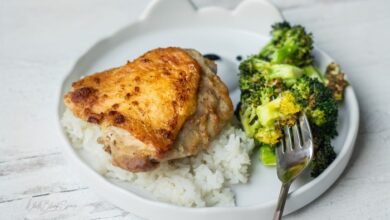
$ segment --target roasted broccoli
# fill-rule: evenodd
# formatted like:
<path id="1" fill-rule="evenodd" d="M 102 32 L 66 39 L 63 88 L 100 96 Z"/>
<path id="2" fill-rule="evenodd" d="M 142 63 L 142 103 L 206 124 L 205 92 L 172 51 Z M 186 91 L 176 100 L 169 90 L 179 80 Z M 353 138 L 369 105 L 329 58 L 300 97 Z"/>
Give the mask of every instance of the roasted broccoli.
<path id="1" fill-rule="evenodd" d="M 334 160 L 336 157 L 336 153 L 335 153 L 333 148 L 331 145 L 331 141 L 329 137 L 321 137 L 315 134 L 314 138 L 315 138 L 314 142 L 316 143 L 315 156 L 310 166 L 311 168 L 311 175 L 312 177 L 316 177 L 322 173 Z M 319 138 L 320 140 L 317 139 Z"/>
<path id="2" fill-rule="evenodd" d="M 337 103 L 332 94 L 332 91 L 323 84 L 316 79 L 312 79 L 306 76 L 302 76 L 291 88 L 291 90 L 300 106 L 305 112 L 311 122 L 311 126 L 316 125 L 325 134 L 332 138 L 337 135 L 336 126 L 337 128 L 338 107 Z"/>
<path id="3" fill-rule="evenodd" d="M 308 116 L 315 144 L 315 153 L 313 161 L 311 165 L 311 175 L 314 177 L 318 176 L 324 170 L 332 163 L 336 156 L 336 155 L 331 144 L 331 139 L 337 135 L 337 128 L 338 106 L 336 101 L 332 94 L 332 91 L 328 88 L 316 78 L 310 78 L 307 76 L 303 76 L 292 86 L 291 90 L 294 94 L 299 104 L 306 114 Z"/>
<path id="4" fill-rule="evenodd" d="M 252 99 L 256 99 L 261 100 L 261 96 L 257 97 L 253 95 L 242 100 L 241 108 L 239 113 L 241 122 L 244 129 L 248 136 L 252 137 L 264 144 L 274 145 L 278 143 L 282 134 L 281 127 L 295 121 L 295 114 L 300 112 L 301 108 L 297 103 L 293 94 L 289 91 L 285 91 L 276 98 L 271 101 L 264 103 Z"/>
<path id="5" fill-rule="evenodd" d="M 311 53 L 313 46 L 313 42 L 311 34 L 307 33 L 303 27 L 299 25 L 294 26 L 290 26 L 289 22 L 276 23 L 278 24 L 273 25 L 273 29 L 271 33 L 272 37 L 271 41 L 262 49 L 258 57 L 271 63 L 284 64 L 291 64 L 296 66 L 301 67 L 312 65 L 313 61 L 313 57 Z"/>
<path id="6" fill-rule="evenodd" d="M 240 64 L 240 80 L 241 98 L 237 114 L 247 135 L 254 138 L 260 149 L 260 159 L 266 165 L 275 165 L 275 159 L 274 148 L 282 136 L 282 128 L 286 125 L 293 126 L 296 122 L 296 117 L 302 110 L 308 117 L 312 130 L 315 146 L 314 162 L 311 164 L 312 176 L 317 176 L 335 159 L 336 155 L 331 145 L 331 139 L 337 135 L 337 123 L 338 111 L 337 100 L 341 99 L 346 84 L 343 76 L 336 75 L 341 73 L 338 66 L 332 66 L 328 68 L 328 73 L 325 77 L 318 68 L 314 66 L 311 52 L 313 43 L 311 34 L 305 32 L 303 26 L 292 26 L 286 22 L 273 25 L 271 41 L 256 55 L 251 56 Z"/>
<path id="7" fill-rule="evenodd" d="M 344 91 L 347 86 L 348 86 L 348 82 L 344 79 L 344 73 L 342 73 L 340 68 L 338 64 L 334 63 L 330 63 L 332 64 L 329 64 L 326 70 L 326 74 L 325 74 L 327 81 L 327 86 L 332 90 L 333 94 L 334 97 L 336 101 L 342 101 L 344 96 Z"/>

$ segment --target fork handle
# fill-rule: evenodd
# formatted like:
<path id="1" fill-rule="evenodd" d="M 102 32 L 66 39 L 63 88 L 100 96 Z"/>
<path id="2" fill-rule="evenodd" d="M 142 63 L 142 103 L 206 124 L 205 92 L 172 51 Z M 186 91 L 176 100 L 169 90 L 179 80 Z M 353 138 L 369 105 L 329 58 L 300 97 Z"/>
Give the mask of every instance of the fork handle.
<path id="1" fill-rule="evenodd" d="M 292 182 L 287 182 L 289 183 L 283 183 L 281 189 L 279 196 L 278 201 L 274 215 L 273 220 L 280 220 L 282 217 L 284 208 L 288 193 L 291 183 Z"/>

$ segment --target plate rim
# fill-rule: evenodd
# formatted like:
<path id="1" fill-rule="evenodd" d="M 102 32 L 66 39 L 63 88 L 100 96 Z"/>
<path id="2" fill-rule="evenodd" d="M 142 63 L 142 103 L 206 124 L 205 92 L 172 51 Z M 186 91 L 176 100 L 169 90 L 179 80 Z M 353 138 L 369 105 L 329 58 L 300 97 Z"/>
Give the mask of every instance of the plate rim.
<path id="1" fill-rule="evenodd" d="M 134 201 L 144 203 L 164 210 L 169 209 L 173 209 L 177 212 L 188 212 L 195 214 L 207 215 L 224 213 L 252 211 L 256 212 L 260 209 L 272 207 L 276 205 L 277 198 L 268 202 L 264 203 L 245 206 L 227 207 L 206 207 L 194 208 L 184 207 L 172 204 L 151 200 L 138 195 L 112 183 L 94 170 L 85 162 L 80 157 L 70 142 L 61 124 L 61 118 L 63 113 L 61 107 L 63 104 L 62 95 L 65 88 L 68 77 L 71 76 L 79 62 L 82 58 L 89 54 L 91 49 L 97 46 L 102 42 L 107 40 L 115 36 L 122 30 L 143 22 L 154 10 L 156 5 L 168 0 L 153 0 L 147 7 L 143 14 L 140 16 L 138 20 L 115 33 L 99 41 L 93 45 L 84 53 L 80 56 L 72 67 L 71 71 L 67 72 L 61 82 L 61 86 L 57 92 L 56 119 L 57 129 L 56 129 L 62 143 L 64 152 L 68 159 L 72 160 L 71 166 L 76 169 L 83 168 L 79 174 L 82 172 L 96 181 L 97 179 L 100 187 L 92 184 L 87 184 L 92 188 L 97 188 L 106 187 L 110 188 L 118 193 L 131 197 Z M 300 187 L 293 192 L 289 194 L 289 198 L 299 197 L 308 190 L 322 181 L 341 163 L 340 161 L 344 159 L 345 164 L 339 169 L 339 173 L 335 175 L 335 179 L 323 189 L 321 193 L 308 201 L 291 210 L 286 210 L 285 215 L 293 212 L 318 198 L 329 188 L 334 184 L 335 180 L 339 178 L 349 161 L 353 151 L 358 132 L 360 115 L 358 102 L 353 88 L 350 84 L 346 90 L 346 99 L 348 96 L 351 107 L 351 120 L 348 126 L 349 129 L 342 147 L 335 160 L 321 175 Z M 278 10 L 270 3 L 264 0 L 243 0 L 236 8 L 231 11 L 217 7 L 209 7 L 203 8 L 197 11 L 198 14 L 218 12 L 236 14 L 243 5 L 249 5 L 255 2 L 259 2 L 264 3 L 275 10 L 279 14 L 274 16 L 284 19 Z M 329 55 L 319 48 L 314 49 L 328 59 L 334 61 Z M 109 201 L 122 208 L 122 206 L 112 201 L 108 196 L 103 196 Z M 83 178 L 85 183 L 90 183 L 87 178 Z M 96 190 L 99 195 L 100 191 Z"/>

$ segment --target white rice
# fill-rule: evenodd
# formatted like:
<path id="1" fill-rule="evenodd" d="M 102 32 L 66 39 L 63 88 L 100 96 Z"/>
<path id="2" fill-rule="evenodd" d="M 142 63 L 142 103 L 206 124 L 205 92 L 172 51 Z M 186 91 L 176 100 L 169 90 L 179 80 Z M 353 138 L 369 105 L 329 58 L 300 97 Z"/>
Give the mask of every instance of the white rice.
<path id="1" fill-rule="evenodd" d="M 235 206 L 234 194 L 231 188 L 232 184 L 247 183 L 249 173 L 248 169 L 251 163 L 250 158 L 250 154 L 254 146 L 253 140 L 246 137 L 245 133 L 240 129 L 229 124 L 221 133 L 210 145 L 208 150 L 200 153 L 198 155 L 188 158 L 176 160 L 172 162 L 164 162 L 160 164 L 159 168 L 149 172 L 141 173 L 132 173 L 119 168 L 112 165 L 109 154 L 104 151 L 102 146 L 96 141 L 100 134 L 100 130 L 98 126 L 83 121 L 75 117 L 71 111 L 66 110 L 62 119 L 62 123 L 74 147 L 83 155 L 89 158 L 87 160 L 95 170 L 111 179 L 116 179 L 127 182 L 137 188 L 145 190 L 158 200 L 187 207 L 224 206 Z"/>

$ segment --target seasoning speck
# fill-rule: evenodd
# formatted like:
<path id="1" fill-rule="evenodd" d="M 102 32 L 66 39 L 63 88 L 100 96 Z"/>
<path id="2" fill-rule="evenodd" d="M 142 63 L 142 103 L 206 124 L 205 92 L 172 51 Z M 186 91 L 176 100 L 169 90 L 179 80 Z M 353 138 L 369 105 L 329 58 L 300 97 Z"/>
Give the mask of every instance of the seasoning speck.
<path id="1" fill-rule="evenodd" d="M 241 61 L 242 60 L 242 56 L 240 55 L 239 55 L 236 57 L 237 61 Z"/>

